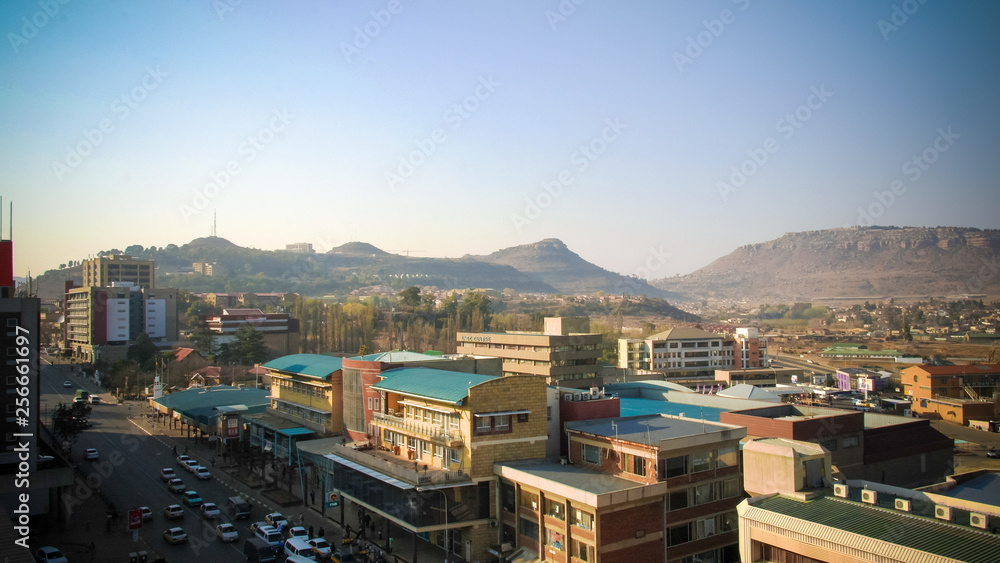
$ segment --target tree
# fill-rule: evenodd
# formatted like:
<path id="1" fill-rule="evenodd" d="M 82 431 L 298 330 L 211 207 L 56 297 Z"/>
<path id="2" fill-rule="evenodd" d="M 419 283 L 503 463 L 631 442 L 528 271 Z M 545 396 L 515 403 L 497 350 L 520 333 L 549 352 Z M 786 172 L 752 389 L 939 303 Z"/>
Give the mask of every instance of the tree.
<path id="1" fill-rule="evenodd" d="M 80 433 L 85 429 L 84 420 L 91 410 L 89 406 L 83 403 L 74 403 L 69 405 L 60 403 L 57 407 L 52 416 L 53 428 L 53 434 L 63 440 L 73 442 Z"/>
<path id="2" fill-rule="evenodd" d="M 158 355 L 159 351 L 146 332 L 141 332 L 138 336 L 133 344 L 129 347 L 126 355 L 127 359 L 136 363 L 141 366 L 151 367 L 149 365 L 154 358 Z"/>
<path id="3" fill-rule="evenodd" d="M 402 291 L 399 295 L 403 305 L 412 309 L 417 309 L 421 303 L 421 291 L 419 287 L 415 286 L 412 286 Z"/>
<path id="4" fill-rule="evenodd" d="M 266 362 L 268 354 L 264 342 L 264 338 L 263 333 L 258 332 L 253 326 L 247 325 L 239 328 L 235 334 L 235 338 L 233 342 L 233 346 L 236 358 L 244 365 L 250 365 Z"/>
<path id="5" fill-rule="evenodd" d="M 212 355 L 216 351 L 215 338 L 215 334 L 211 329 L 206 326 L 202 326 L 195 329 L 191 335 L 191 339 L 194 344 L 194 349 L 204 356 Z"/>
<path id="6" fill-rule="evenodd" d="M 369 349 L 367 345 L 363 344 L 359 347 L 358 354 L 359 356 L 363 356 L 371 353 L 371 350 Z"/>

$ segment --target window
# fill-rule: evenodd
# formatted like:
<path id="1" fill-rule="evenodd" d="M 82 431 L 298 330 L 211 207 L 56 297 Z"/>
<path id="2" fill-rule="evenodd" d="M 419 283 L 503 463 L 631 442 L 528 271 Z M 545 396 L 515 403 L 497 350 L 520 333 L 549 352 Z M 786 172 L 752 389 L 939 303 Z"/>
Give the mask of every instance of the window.
<path id="1" fill-rule="evenodd" d="M 732 467 L 737 465 L 738 459 L 738 455 L 735 447 L 730 447 L 728 448 L 721 448 L 718 450 L 717 467 Z"/>
<path id="2" fill-rule="evenodd" d="M 553 517 L 559 520 L 565 520 L 565 506 L 562 502 L 546 499 L 545 502 L 545 515 Z"/>
<path id="3" fill-rule="evenodd" d="M 594 518 L 592 514 L 579 510 L 575 510 L 573 514 L 572 525 L 588 530 L 593 530 L 593 520 Z"/>
<path id="4" fill-rule="evenodd" d="M 443 418 L 443 414 L 439 412 L 432 412 L 432 422 L 434 425 L 441 426 L 442 424 Z"/>
<path id="5" fill-rule="evenodd" d="M 492 429 L 491 423 L 492 423 L 491 417 L 487 417 L 476 417 L 476 426 L 475 431 L 477 434 L 481 434 L 490 433 Z"/>
<path id="6" fill-rule="evenodd" d="M 687 456 L 677 456 L 679 457 L 668 458 L 665 462 L 665 477 L 669 478 L 683 475 L 687 473 Z"/>
<path id="7" fill-rule="evenodd" d="M 520 521 L 520 534 L 532 540 L 537 541 L 539 537 L 539 528 L 538 523 L 521 518 Z"/>
<path id="8" fill-rule="evenodd" d="M 494 431 L 499 432 L 504 432 L 510 430 L 510 415 L 497 415 L 499 416 L 493 417 L 494 421 Z"/>
<path id="9" fill-rule="evenodd" d="M 417 441 L 416 439 L 412 437 L 408 437 L 407 439 L 407 443 L 408 449 L 412 451 L 416 451 L 417 449 Z"/>
<path id="10" fill-rule="evenodd" d="M 669 511 L 678 510 L 686 508 L 689 506 L 688 500 L 689 494 L 687 489 L 670 493 L 669 494 Z"/>
<path id="11" fill-rule="evenodd" d="M 546 407 L 547 411 L 547 421 L 551 421 L 552 419 L 552 409 L 551 405 Z"/>
<path id="12" fill-rule="evenodd" d="M 501 503 L 502 507 L 505 511 L 512 512 L 516 511 L 516 490 L 513 484 L 506 482 L 501 482 Z"/>
<path id="13" fill-rule="evenodd" d="M 459 450 L 455 449 L 449 449 L 449 462 L 452 464 L 460 464 L 460 459 Z"/>
<path id="14" fill-rule="evenodd" d="M 422 453 L 425 454 L 430 455 L 431 453 L 430 442 L 423 440 L 420 441 L 421 445 Z"/>
<path id="15" fill-rule="evenodd" d="M 721 494 L 720 498 L 731 498 L 739 495 L 739 479 L 734 478 L 725 480 L 721 484 Z"/>
<path id="16" fill-rule="evenodd" d="M 707 484 L 701 485 L 695 487 L 694 504 L 699 505 L 705 504 L 714 501 L 714 489 L 715 491 L 714 483 Z"/>
<path id="17" fill-rule="evenodd" d="M 668 531 L 668 545 L 673 546 L 685 543 L 691 540 L 690 531 L 690 523 L 686 523 L 676 526 L 670 527 Z"/>
<path id="18" fill-rule="evenodd" d="M 538 506 L 538 495 L 522 489 L 520 499 L 520 506 L 532 509 L 533 510 L 537 510 Z"/>
<path id="19" fill-rule="evenodd" d="M 692 455 L 692 473 L 695 473 L 711 469 L 711 454 L 710 450 L 705 452 L 700 452 Z"/>
<path id="20" fill-rule="evenodd" d="M 439 445 L 435 445 L 434 448 L 434 457 L 437 458 L 442 458 L 443 460 L 444 451 L 444 447 Z"/>
<path id="21" fill-rule="evenodd" d="M 595 553 L 595 547 L 591 545 L 585 544 L 575 539 L 571 541 L 572 546 L 571 553 L 572 557 L 576 558 L 586 563 L 592 562 L 596 560 Z"/>
<path id="22" fill-rule="evenodd" d="M 623 471 L 625 472 L 634 474 L 640 476 L 646 476 L 646 459 L 640 456 L 636 456 L 631 454 L 624 454 Z"/>
<path id="23" fill-rule="evenodd" d="M 552 548 L 560 551 L 564 550 L 564 534 L 551 528 L 546 528 L 545 539 L 545 544 Z"/>
<path id="24" fill-rule="evenodd" d="M 827 450 L 832 452 L 837 450 L 837 441 L 835 438 L 821 442 L 820 441 L 820 445 L 827 449 Z"/>
<path id="25" fill-rule="evenodd" d="M 529 420 L 529 413 L 520 413 L 517 415 L 517 419 L 518 423 L 527 423 Z"/>
<path id="26" fill-rule="evenodd" d="M 702 539 L 716 534 L 716 526 L 715 517 L 710 518 L 703 519 L 695 522 L 696 526 L 696 534 L 695 539 Z"/>
<path id="27" fill-rule="evenodd" d="M 585 462 L 593 464 L 600 464 L 601 450 L 603 449 L 594 445 L 584 443 L 582 446 L 582 456 Z"/>
<path id="28" fill-rule="evenodd" d="M 842 447 L 847 448 L 855 447 L 859 446 L 859 438 L 856 436 L 850 436 L 852 437 L 847 437 L 842 440 Z"/>

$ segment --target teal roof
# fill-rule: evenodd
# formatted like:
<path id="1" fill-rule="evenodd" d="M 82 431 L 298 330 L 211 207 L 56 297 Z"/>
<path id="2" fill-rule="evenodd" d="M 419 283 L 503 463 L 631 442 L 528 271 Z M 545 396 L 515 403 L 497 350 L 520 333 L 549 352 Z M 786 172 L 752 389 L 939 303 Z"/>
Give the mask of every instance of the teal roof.
<path id="1" fill-rule="evenodd" d="M 213 387 L 192 389 L 169 394 L 153 401 L 205 424 L 217 414 L 216 407 L 222 407 L 240 405 L 247 407 L 247 413 L 262 412 L 270 405 L 270 391 L 245 387 L 241 388 L 223 385 Z"/>
<path id="2" fill-rule="evenodd" d="M 825 496 L 808 502 L 777 495 L 772 497 L 752 502 L 751 506 L 790 517 L 902 546 L 970 563 L 994 563 L 1000 560 L 1000 537 L 979 530 L 945 522 L 933 518 L 923 517 Z"/>
<path id="3" fill-rule="evenodd" d="M 403 367 L 382 372 L 381 376 L 386 378 L 372 386 L 372 388 L 444 402 L 457 404 L 468 396 L 470 388 L 481 383 L 498 378 L 494 376 L 441 370 L 423 367 Z"/>
<path id="4" fill-rule="evenodd" d="M 342 369 L 342 358 L 316 354 L 295 354 L 281 357 L 264 364 L 263 368 L 320 378 L 325 378 L 334 372 Z"/>
<path id="5" fill-rule="evenodd" d="M 437 355 L 426 354 L 403 350 L 392 350 L 394 351 L 376 353 L 350 358 L 354 360 L 369 361 L 373 362 L 398 363 L 435 360 L 440 360 L 444 359 Z"/>

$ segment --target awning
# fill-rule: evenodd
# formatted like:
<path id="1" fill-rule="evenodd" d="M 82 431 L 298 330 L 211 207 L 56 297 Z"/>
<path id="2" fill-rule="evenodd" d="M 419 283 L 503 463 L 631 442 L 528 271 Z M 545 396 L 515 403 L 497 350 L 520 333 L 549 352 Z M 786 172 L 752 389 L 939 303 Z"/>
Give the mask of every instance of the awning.
<path id="1" fill-rule="evenodd" d="M 382 481 L 395 487 L 406 490 L 416 488 L 410 484 L 357 463 L 333 454 L 327 454 L 325 457 L 337 463 Z"/>
<path id="2" fill-rule="evenodd" d="M 892 404 L 901 405 L 908 405 L 912 403 L 913 402 L 909 400 L 893 399 L 881 399 L 881 401 Z"/>
<path id="3" fill-rule="evenodd" d="M 481 413 L 476 413 L 472 416 L 477 417 L 483 417 L 500 416 L 507 415 L 528 414 L 532 411 L 529 410 L 516 410 L 512 411 L 504 411 Z"/>
<path id="4" fill-rule="evenodd" d="M 277 430 L 277 433 L 287 436 L 298 436 L 310 434 L 314 434 L 314 431 L 310 429 L 301 427 L 296 427 L 298 428 L 293 428 Z"/>

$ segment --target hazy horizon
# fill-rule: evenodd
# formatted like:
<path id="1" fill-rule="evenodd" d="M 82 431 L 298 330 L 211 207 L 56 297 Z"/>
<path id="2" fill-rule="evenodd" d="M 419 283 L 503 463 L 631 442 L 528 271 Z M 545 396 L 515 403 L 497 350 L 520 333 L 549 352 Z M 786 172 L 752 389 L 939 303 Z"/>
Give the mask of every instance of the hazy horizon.
<path id="1" fill-rule="evenodd" d="M 15 274 L 38 273 L 113 247 L 181 245 L 212 233 L 213 211 L 218 213 L 218 235 L 242 246 L 270 250 L 309 241 L 319 253 L 351 241 L 368 242 L 390 253 L 457 258 L 557 237 L 587 261 L 627 276 L 643 269 L 651 255 L 669 254 L 650 279 L 690 273 L 740 247 L 797 232 L 862 224 L 1000 229 L 1000 195 L 991 166 L 1000 150 L 1000 114 L 994 104 L 1000 77 L 1000 5 L 982 0 L 959 4 L 907 1 L 811 3 L 722 0 L 692 5 L 557 1 L 427 5 L 402 1 L 274 4 L 229 0 L 153 4 L 111 0 L 83 3 L 48 0 L 3 2 L 0 15 L 7 44 L 0 50 L 0 124 L 1 197 L 14 205 Z"/>

